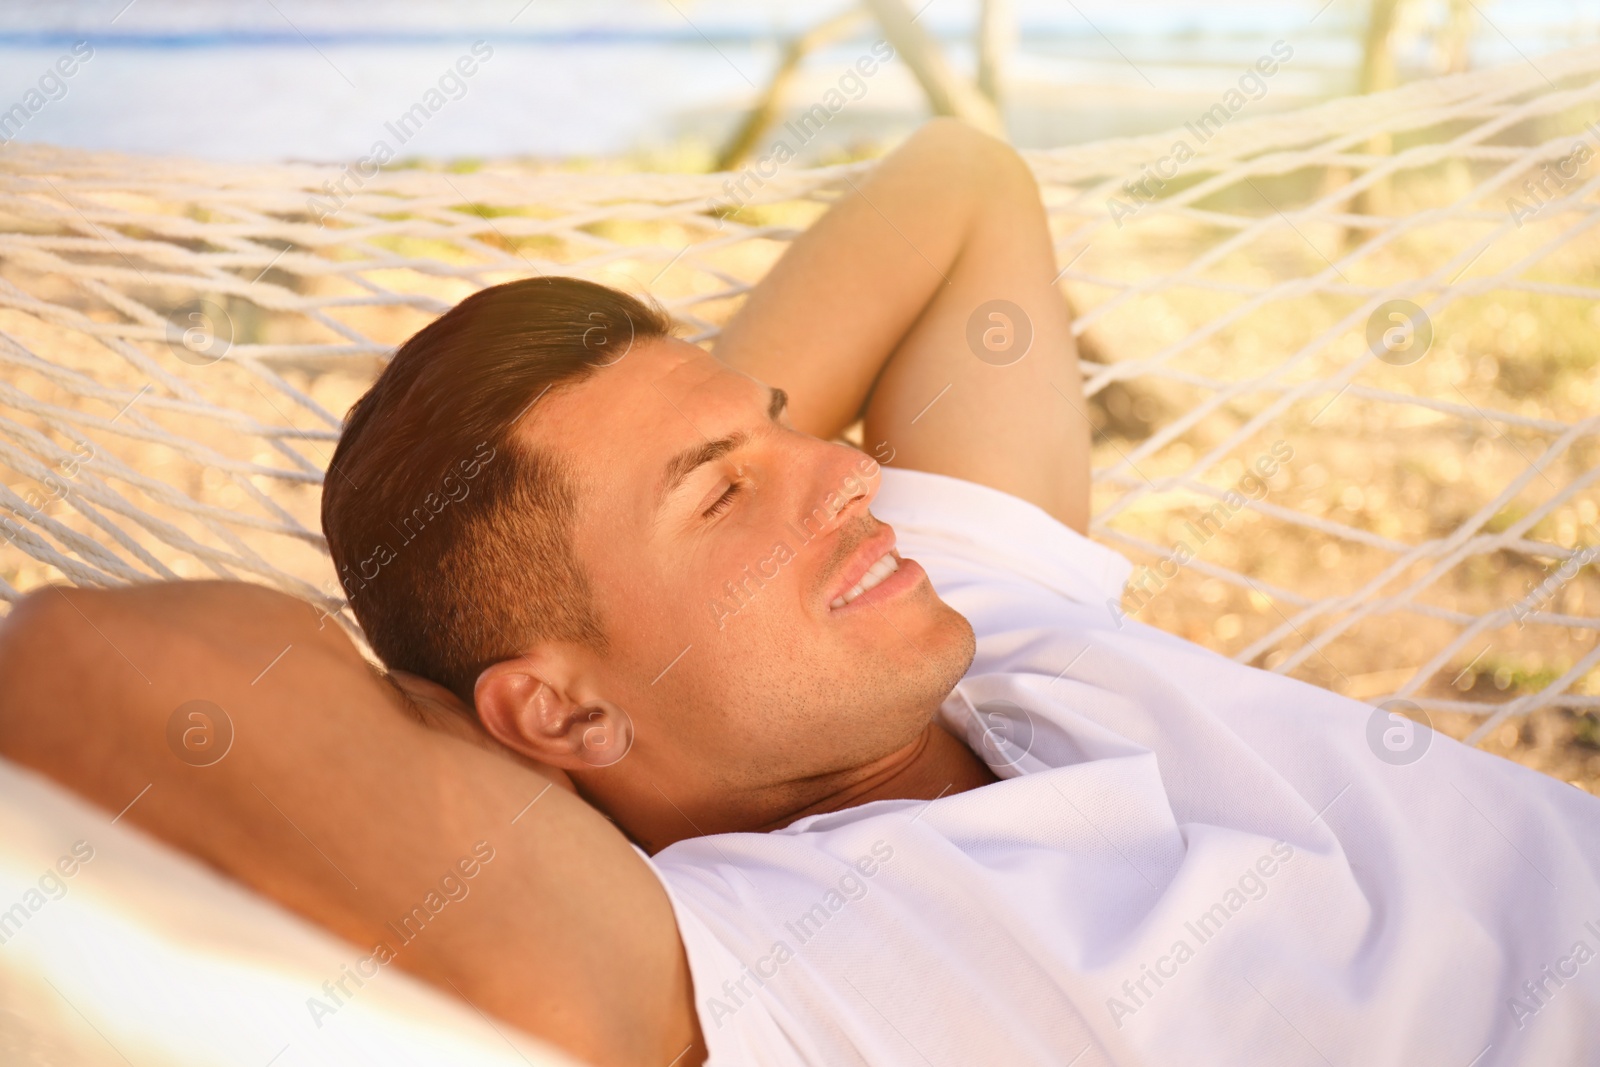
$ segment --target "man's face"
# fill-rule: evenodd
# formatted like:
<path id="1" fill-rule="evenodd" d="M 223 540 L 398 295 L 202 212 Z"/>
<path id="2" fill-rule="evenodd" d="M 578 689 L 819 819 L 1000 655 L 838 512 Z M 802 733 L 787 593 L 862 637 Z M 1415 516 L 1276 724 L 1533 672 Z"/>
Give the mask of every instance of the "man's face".
<path id="1" fill-rule="evenodd" d="M 572 471 L 578 502 L 574 549 L 594 584 L 596 608 L 611 645 L 596 667 L 605 699 L 624 710 L 635 726 L 632 750 L 614 767 L 587 773 L 586 789 L 608 811 L 661 793 L 685 811 L 714 809 L 741 796 L 777 796 L 796 783 L 860 767 L 914 742 L 971 661 L 974 637 L 965 619 L 939 600 L 918 563 L 896 556 L 894 531 L 867 510 L 880 485 L 877 463 L 861 451 L 804 434 L 788 426 L 781 393 L 727 368 L 694 345 L 660 338 L 643 344 L 576 387 L 550 395 L 524 432 L 534 446 L 561 454 Z"/>

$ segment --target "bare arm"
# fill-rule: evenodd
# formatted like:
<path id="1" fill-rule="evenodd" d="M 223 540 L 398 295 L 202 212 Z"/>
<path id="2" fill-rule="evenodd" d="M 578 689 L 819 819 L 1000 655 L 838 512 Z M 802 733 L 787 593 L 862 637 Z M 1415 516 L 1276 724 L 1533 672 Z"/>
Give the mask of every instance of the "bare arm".
<path id="1" fill-rule="evenodd" d="M 1037 186 L 1025 164 L 1009 147 L 953 120 L 937 120 L 923 127 L 794 242 L 726 327 L 715 350 L 728 364 L 789 392 L 795 425 L 820 437 L 832 437 L 863 415 L 868 451 L 887 441 L 897 466 L 946 474 L 999 488 L 1034 503 L 1082 533 L 1088 522 L 1089 430 L 1067 307 L 1052 283 L 1057 269 Z M 1025 319 L 1009 322 L 1015 340 L 1033 334 L 1025 356 L 1005 364 L 1019 349 L 976 354 L 967 339 L 971 320 L 1001 342 L 1006 323 L 987 314 L 996 299 L 1021 307 Z"/>
<path id="2" fill-rule="evenodd" d="M 396 964 L 594 1064 L 666 1064 L 699 1042 L 687 965 L 668 900 L 651 871 L 612 825 L 561 783 L 472 743 L 426 727 L 331 622 L 321 627 L 310 605 L 257 586 L 187 581 L 113 591 L 46 589 L 26 599 L 0 627 L 0 753 L 49 774 L 112 813 L 128 806 L 125 818 L 371 951 L 381 941 L 396 948 Z M 168 725 L 175 708 L 199 698 L 221 707 L 236 730 L 231 749 L 213 766 L 191 766 L 169 748 Z M 480 861 L 468 895 L 447 907 L 412 940 L 403 943 L 393 927 L 453 872 L 460 880 L 462 859 Z"/>

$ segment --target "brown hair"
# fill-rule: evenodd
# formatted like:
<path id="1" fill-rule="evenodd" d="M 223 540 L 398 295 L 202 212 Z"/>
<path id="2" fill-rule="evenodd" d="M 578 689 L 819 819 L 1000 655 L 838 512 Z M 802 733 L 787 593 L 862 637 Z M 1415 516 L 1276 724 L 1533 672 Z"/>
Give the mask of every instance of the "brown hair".
<path id="1" fill-rule="evenodd" d="M 672 321 L 662 309 L 607 287 L 571 278 L 541 277 L 502 284 L 474 294 L 405 342 L 365 395 L 351 409 L 324 481 L 321 522 L 342 586 L 374 650 L 387 666 L 435 679 L 470 704 L 476 678 L 486 666 L 519 654 L 537 640 L 565 640 L 604 648 L 606 635 L 595 613 L 588 581 L 571 548 L 574 490 L 560 456 L 534 450 L 513 432 L 524 414 L 549 391 L 577 383 L 625 355 L 636 342 L 669 334 Z"/>

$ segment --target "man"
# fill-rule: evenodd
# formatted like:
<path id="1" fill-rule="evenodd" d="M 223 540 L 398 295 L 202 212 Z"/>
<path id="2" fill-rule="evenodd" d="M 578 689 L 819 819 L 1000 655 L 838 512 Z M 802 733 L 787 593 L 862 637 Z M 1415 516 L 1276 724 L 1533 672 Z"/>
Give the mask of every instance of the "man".
<path id="1" fill-rule="evenodd" d="M 1129 566 L 1087 539 L 1087 422 L 1043 211 L 1027 168 L 1000 144 L 943 121 L 923 129 L 797 240 L 730 323 L 712 356 L 670 337 L 659 313 L 618 293 L 554 278 L 479 293 L 408 342 L 352 415 L 326 481 L 324 523 L 346 593 L 404 696 L 310 607 L 259 588 L 196 582 L 114 592 L 45 590 L 18 607 L 0 639 L 0 750 L 117 811 L 149 784 L 126 817 L 347 937 L 363 950 L 394 940 L 389 924 L 481 840 L 494 850 L 467 900 L 391 952 L 400 965 L 596 1064 L 1556 1063 L 1600 1058 L 1600 808 L 1588 795 L 1318 689 L 1237 665 L 1109 611 Z M 205 768 L 174 759 L 165 735 L 175 710 L 198 698 L 222 708 L 238 733 L 226 757 Z M 860 417 L 866 451 L 833 440 Z"/>

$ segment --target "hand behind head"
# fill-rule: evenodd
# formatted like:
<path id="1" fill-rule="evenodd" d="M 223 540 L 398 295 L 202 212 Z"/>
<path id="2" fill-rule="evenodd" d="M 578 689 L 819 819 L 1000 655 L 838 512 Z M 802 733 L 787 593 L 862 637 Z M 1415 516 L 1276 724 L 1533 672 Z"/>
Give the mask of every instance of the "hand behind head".
<path id="1" fill-rule="evenodd" d="M 418 675 L 403 671 L 390 671 L 385 676 L 403 696 L 409 709 L 424 726 L 460 740 L 496 753 L 530 769 L 561 787 L 576 794 L 576 788 L 565 771 L 529 758 L 500 743 L 484 729 L 475 712 L 444 686 Z"/>

